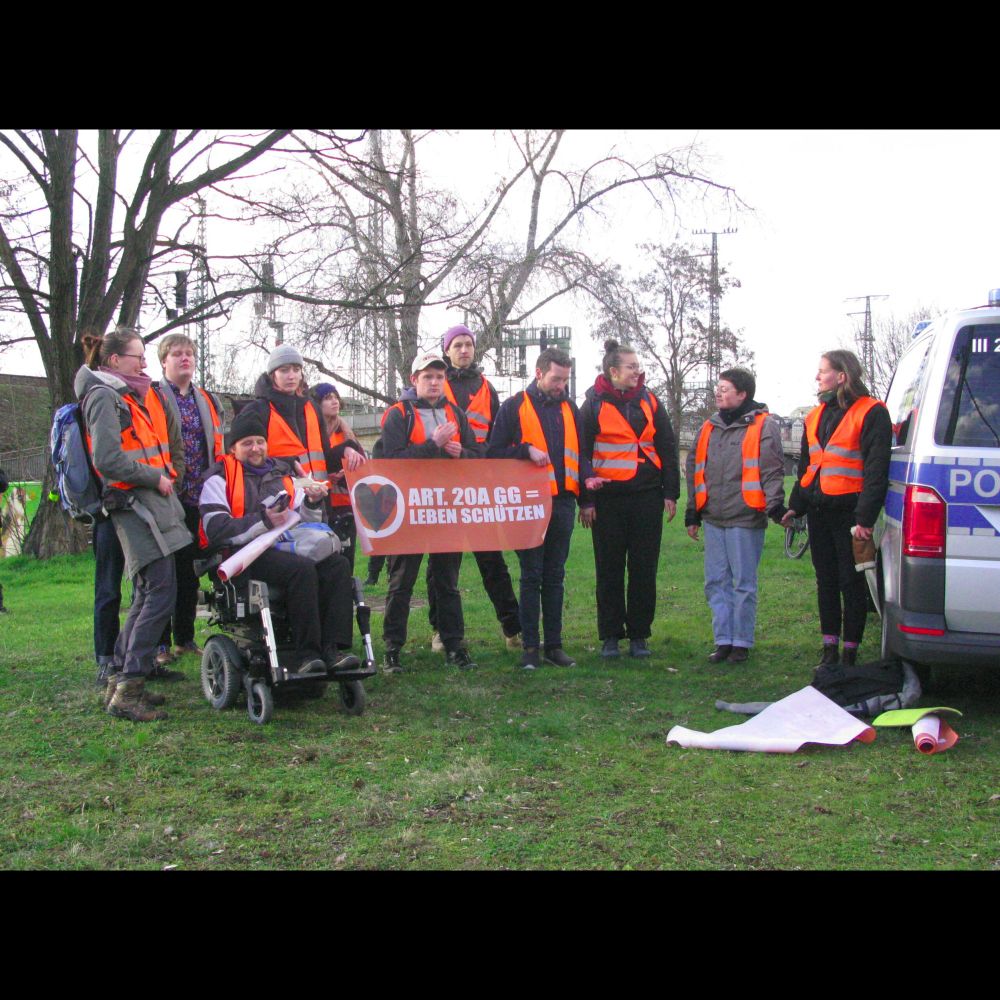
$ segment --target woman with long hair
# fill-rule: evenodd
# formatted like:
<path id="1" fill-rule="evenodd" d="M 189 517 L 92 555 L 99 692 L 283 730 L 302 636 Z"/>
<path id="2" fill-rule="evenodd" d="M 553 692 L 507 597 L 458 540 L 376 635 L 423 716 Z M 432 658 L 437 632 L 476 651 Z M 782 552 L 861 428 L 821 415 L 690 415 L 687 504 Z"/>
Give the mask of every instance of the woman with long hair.
<path id="1" fill-rule="evenodd" d="M 789 509 L 781 522 L 784 527 L 804 512 L 807 516 L 811 553 L 816 574 L 822 643 L 821 665 L 855 665 L 867 618 L 867 591 L 864 573 L 856 570 L 852 539 L 869 540 L 888 489 L 888 473 L 892 441 L 891 420 L 884 404 L 872 397 L 864 382 L 860 363 L 852 351 L 834 350 L 822 354 L 816 376 L 818 404 L 805 418 L 797 481 L 789 500 Z M 843 657 L 840 653 L 841 631 L 843 635 Z"/>

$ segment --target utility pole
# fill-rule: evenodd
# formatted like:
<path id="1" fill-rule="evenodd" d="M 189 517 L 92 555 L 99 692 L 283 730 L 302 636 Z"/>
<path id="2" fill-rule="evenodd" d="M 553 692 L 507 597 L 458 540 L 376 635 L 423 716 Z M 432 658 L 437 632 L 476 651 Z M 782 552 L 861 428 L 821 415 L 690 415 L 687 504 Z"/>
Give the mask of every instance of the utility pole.
<path id="1" fill-rule="evenodd" d="M 207 232 L 206 219 L 206 201 L 200 194 L 196 199 L 198 214 L 197 243 L 200 250 L 195 262 L 196 281 L 195 286 L 195 304 L 199 311 L 197 321 L 197 335 L 199 374 L 200 384 L 208 388 L 213 388 L 211 356 L 208 341 L 207 319 L 204 314 L 204 308 L 208 298 Z"/>
<path id="2" fill-rule="evenodd" d="M 886 299 L 889 295 L 881 294 L 870 294 L 861 296 L 849 297 L 843 301 L 850 301 L 865 300 L 865 308 L 862 314 L 860 311 L 846 314 L 851 316 L 864 315 L 864 330 L 857 338 L 862 354 L 862 367 L 870 382 L 874 369 L 874 338 L 871 313 L 871 299 Z"/>
<path id="3" fill-rule="evenodd" d="M 721 231 L 695 230 L 693 235 L 711 235 L 710 301 L 709 348 L 707 355 L 707 374 L 706 389 L 708 404 L 714 403 L 714 388 L 717 383 L 721 370 L 721 359 L 722 353 L 719 304 L 721 297 L 721 288 L 719 277 L 717 236 L 721 235 L 736 234 L 737 228 L 727 228 Z"/>

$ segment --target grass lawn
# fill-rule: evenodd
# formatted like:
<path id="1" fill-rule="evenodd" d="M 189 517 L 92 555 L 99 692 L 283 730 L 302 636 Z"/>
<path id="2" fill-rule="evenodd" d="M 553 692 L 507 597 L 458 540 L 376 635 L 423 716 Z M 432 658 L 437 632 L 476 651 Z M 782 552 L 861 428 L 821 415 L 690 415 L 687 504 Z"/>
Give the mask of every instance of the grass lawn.
<path id="1" fill-rule="evenodd" d="M 757 645 L 748 664 L 709 666 L 710 622 L 702 591 L 702 545 L 687 538 L 679 516 L 664 532 L 651 660 L 606 665 L 597 654 L 592 548 L 588 533 L 577 527 L 568 569 L 564 644 L 579 666 L 520 673 L 517 654 L 506 652 L 472 558 L 464 560 L 462 580 L 468 640 L 481 668 L 466 675 L 450 669 L 430 650 L 425 608 L 414 608 L 404 661 L 413 671 L 367 682 L 368 708 L 360 718 L 344 715 L 332 689 L 324 699 L 277 706 L 270 726 L 253 726 L 242 708 L 215 713 L 201 696 L 197 657 L 181 661 L 187 681 L 156 687 L 168 695 L 168 721 L 137 726 L 105 715 L 92 684 L 92 558 L 88 555 L 38 562 L 22 557 L 0 561 L 7 614 L 0 616 L 0 862 L 4 869 L 166 868 L 523 869 L 998 869 L 1000 676 L 957 675 L 946 691 L 922 701 L 959 707 L 957 747 L 929 758 L 915 752 L 908 730 L 881 730 L 875 744 L 774 755 L 685 750 L 664 743 L 673 724 L 709 731 L 742 719 L 714 709 L 714 702 L 777 699 L 807 684 L 820 647 L 810 558 L 786 560 L 779 530 L 769 529 L 762 567 Z M 872 616 L 863 655 L 878 656 L 878 621 Z M 374 615 L 376 650 L 381 654 L 381 617 Z"/>

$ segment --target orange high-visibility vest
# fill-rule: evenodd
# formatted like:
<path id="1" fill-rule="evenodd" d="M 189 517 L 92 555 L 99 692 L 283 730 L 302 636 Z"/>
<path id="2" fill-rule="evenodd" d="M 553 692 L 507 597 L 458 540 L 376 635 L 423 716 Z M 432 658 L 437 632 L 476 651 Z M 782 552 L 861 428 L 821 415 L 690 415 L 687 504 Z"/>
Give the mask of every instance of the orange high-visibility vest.
<path id="1" fill-rule="evenodd" d="M 640 404 L 647 421 L 641 435 L 637 435 L 630 424 L 616 407 L 606 401 L 601 401 L 598 417 L 598 433 L 595 438 L 592 464 L 595 475 L 611 480 L 625 481 L 635 477 L 638 466 L 638 455 L 640 447 L 646 459 L 658 469 L 663 467 L 654 445 L 654 415 L 658 407 L 656 397 L 649 393 L 649 400 L 641 396 Z"/>
<path id="2" fill-rule="evenodd" d="M 226 454 L 220 460 L 225 474 L 226 484 L 226 495 L 231 514 L 235 518 L 243 517 L 245 513 L 245 475 L 243 465 L 234 455 Z M 295 490 L 294 483 L 291 477 L 285 476 L 283 480 L 284 489 L 289 494 L 290 502 L 294 500 Z M 201 548 L 207 548 L 209 543 L 201 521 L 199 518 L 199 544 Z"/>
<path id="3" fill-rule="evenodd" d="M 336 509 L 349 508 L 351 504 L 350 491 L 343 480 L 336 482 L 331 478 L 328 483 L 330 487 L 329 498 L 332 507 Z M 330 433 L 328 441 L 331 449 L 343 443 L 347 438 L 346 433 L 342 431 Z"/>
<path id="4" fill-rule="evenodd" d="M 819 485 L 821 492 L 827 495 L 841 495 L 861 492 L 863 487 L 863 461 L 861 449 L 861 434 L 864 418 L 874 406 L 885 406 L 882 402 L 870 396 L 864 396 L 855 401 L 838 424 L 824 449 L 818 444 L 818 429 L 821 417 L 826 404 L 820 404 L 805 417 L 804 428 L 809 450 L 809 466 L 800 481 L 801 486 L 808 487 L 819 471 L 820 478 Z"/>
<path id="5" fill-rule="evenodd" d="M 747 427 L 742 444 L 742 494 L 744 502 L 752 509 L 762 511 L 766 510 L 766 501 L 760 480 L 760 443 L 762 427 L 768 413 L 760 413 L 755 416 L 753 422 Z M 709 439 L 714 428 L 710 421 L 706 420 L 702 427 L 696 447 L 694 479 L 696 510 L 700 511 L 707 502 L 708 496 L 705 478 L 705 468 L 707 459 Z"/>
<path id="6" fill-rule="evenodd" d="M 567 401 L 563 401 L 561 406 L 564 434 L 564 490 L 579 496 L 579 442 L 574 415 Z M 523 393 L 523 401 L 519 409 L 519 416 L 522 442 L 530 444 L 544 452 L 548 452 L 548 448 L 541 425 L 533 404 L 527 392 Z M 552 462 L 547 465 L 551 495 L 557 495 L 559 491 Z"/>
<path id="7" fill-rule="evenodd" d="M 386 417 L 390 410 L 398 410 L 406 420 L 406 404 L 408 404 L 414 416 L 409 434 L 409 443 L 414 445 L 424 443 L 429 440 L 434 431 L 440 424 L 436 422 L 433 417 L 434 409 L 417 407 L 410 400 L 397 402 L 386 411 Z M 444 408 L 447 414 L 448 421 L 456 424 L 456 430 L 449 440 L 461 443 L 461 422 L 456 412 L 459 408 L 447 402 Z M 383 417 L 383 427 L 385 422 L 385 417 Z"/>
<path id="8" fill-rule="evenodd" d="M 159 396 L 151 385 L 141 405 L 130 393 L 121 397 L 129 409 L 131 420 L 129 425 L 121 431 L 121 447 L 129 458 L 158 470 L 171 479 L 176 479 L 177 474 L 171 462 L 169 436 L 166 414 Z M 135 485 L 127 482 L 109 483 L 111 489 L 132 490 Z M 87 436 L 87 446 L 93 460 L 93 448 L 89 430 Z"/>
<path id="9" fill-rule="evenodd" d="M 214 453 L 213 461 L 221 461 L 225 453 L 221 419 L 215 407 L 210 394 L 202 388 L 198 387 L 196 391 L 200 392 L 208 406 L 212 426 L 211 430 Z"/>
<path id="10" fill-rule="evenodd" d="M 491 407 L 491 397 L 489 383 L 483 378 L 481 388 L 470 398 L 466 413 L 469 424 L 475 436 L 477 443 L 481 444 L 486 441 L 493 418 Z M 446 379 L 444 387 L 445 395 L 453 405 L 458 406 L 456 397 L 450 384 Z"/>
<path id="11" fill-rule="evenodd" d="M 314 479 L 325 480 L 328 474 L 323 447 L 323 437 L 316 412 L 312 405 L 305 405 L 306 441 L 305 445 L 291 428 L 272 403 L 270 407 L 270 415 L 268 427 L 268 457 L 293 458 L 299 460 L 306 476 L 312 475 Z"/>

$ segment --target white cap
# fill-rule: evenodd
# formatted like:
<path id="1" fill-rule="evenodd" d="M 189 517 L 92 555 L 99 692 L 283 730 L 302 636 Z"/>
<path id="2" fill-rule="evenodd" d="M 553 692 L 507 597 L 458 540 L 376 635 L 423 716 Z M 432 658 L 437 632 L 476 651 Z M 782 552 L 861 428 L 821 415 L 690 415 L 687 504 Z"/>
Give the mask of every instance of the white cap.
<path id="1" fill-rule="evenodd" d="M 427 368 L 434 366 L 438 366 L 447 371 L 448 365 L 439 352 L 434 351 L 430 351 L 418 355 L 413 362 L 411 369 L 411 374 L 416 374 Z"/>

